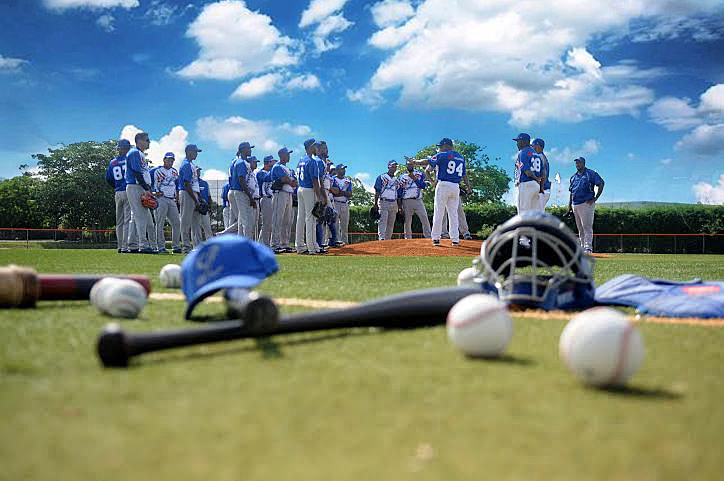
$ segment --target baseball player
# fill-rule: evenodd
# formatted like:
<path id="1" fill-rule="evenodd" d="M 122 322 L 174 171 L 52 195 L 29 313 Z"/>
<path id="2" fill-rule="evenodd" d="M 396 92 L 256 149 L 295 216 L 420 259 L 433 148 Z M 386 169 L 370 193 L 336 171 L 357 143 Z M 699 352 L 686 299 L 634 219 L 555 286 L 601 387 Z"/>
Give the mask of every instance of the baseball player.
<path id="1" fill-rule="evenodd" d="M 294 152 L 284 147 L 278 151 L 279 162 L 273 166 L 270 172 L 272 183 L 276 182 L 280 187 L 272 190 L 272 245 L 274 252 L 278 254 L 288 252 L 293 252 L 290 246 L 292 215 L 292 195 L 297 184 L 295 174 L 287 165 L 290 159 L 290 153 Z"/>
<path id="2" fill-rule="evenodd" d="M 423 172 L 415 172 L 414 167 L 407 163 L 407 172 L 399 176 L 400 186 L 398 194 L 402 202 L 405 217 L 404 226 L 404 239 L 412 239 L 412 226 L 413 214 L 417 215 L 422 225 L 423 233 L 424 238 L 431 238 L 431 229 L 425 206 L 422 199 L 422 195 L 423 191 L 427 186 Z"/>
<path id="3" fill-rule="evenodd" d="M 573 213 L 578 231 L 580 244 L 586 253 L 592 253 L 593 233 L 593 225 L 595 209 L 595 203 L 601 196 L 605 183 L 598 173 L 590 169 L 586 169 L 585 158 L 580 157 L 575 160 L 577 171 L 571 178 L 569 189 L 570 193 L 568 211 Z M 594 191 L 594 187 L 598 187 L 597 192 Z"/>
<path id="4" fill-rule="evenodd" d="M 184 253 L 191 252 L 192 244 L 197 245 L 200 238 L 199 228 L 200 220 L 197 208 L 201 201 L 200 196 L 200 189 L 198 173 L 196 166 L 193 162 L 201 151 L 195 144 L 188 144 L 185 149 L 185 157 L 180 168 L 178 182 L 179 194 L 181 209 L 181 237 L 182 249 Z"/>
<path id="5" fill-rule="evenodd" d="M 156 220 L 156 240 L 158 252 L 162 253 L 166 253 L 164 227 L 165 221 L 168 220 L 172 230 L 172 248 L 174 253 L 182 253 L 180 243 L 181 233 L 179 212 L 177 207 L 178 201 L 178 172 L 173 166 L 175 156 L 173 152 L 168 152 L 164 155 L 163 162 L 163 166 L 152 169 L 151 173 L 153 193 L 157 198 L 158 206 L 155 212 Z"/>
<path id="6" fill-rule="evenodd" d="M 374 204 L 379 210 L 380 216 L 378 223 L 378 240 L 385 240 L 392 239 L 394 228 L 394 224 L 397 212 L 402 211 L 402 203 L 398 199 L 398 190 L 401 185 L 399 179 L 394 176 L 398 165 L 395 160 L 388 161 L 388 171 L 378 176 L 376 179 L 374 187 L 375 191 Z"/>
<path id="7" fill-rule="evenodd" d="M 230 220 L 231 216 L 231 210 L 228 196 L 230 188 L 230 183 L 228 182 L 223 185 L 222 191 L 222 213 L 224 225 L 224 230 L 231 224 Z"/>
<path id="8" fill-rule="evenodd" d="M 316 232 L 317 242 L 320 247 L 325 247 L 324 236 L 325 238 L 325 225 L 330 231 L 329 244 L 330 247 L 339 247 L 337 236 L 337 231 L 336 227 L 337 217 L 333 207 L 333 194 L 331 191 L 333 174 L 335 167 L 331 162 L 325 165 L 326 171 L 321 180 L 324 192 L 326 196 L 327 202 L 324 212 L 324 216 L 317 220 Z"/>
<path id="9" fill-rule="evenodd" d="M 325 201 L 320 182 L 319 166 L 317 160 L 313 157 L 317 151 L 318 145 L 313 137 L 304 142 L 306 154 L 300 160 L 297 166 L 297 175 L 299 184 L 298 193 L 298 211 L 296 227 L 296 250 L 298 254 L 321 254 L 327 252 L 318 246 L 315 236 L 316 232 L 316 219 L 312 213 L 315 203 Z"/>
<path id="10" fill-rule="evenodd" d="M 464 191 L 461 191 L 458 206 L 458 211 L 459 229 L 460 235 L 462 235 L 464 240 L 471 240 L 472 237 L 469 231 L 469 227 L 467 221 L 464 209 L 464 198 L 465 196 Z M 443 227 L 442 238 L 449 238 L 449 234 L 447 226 L 448 222 L 447 217 L 447 213 L 445 213 L 443 217 L 443 221 L 442 223 Z"/>
<path id="11" fill-rule="evenodd" d="M 539 210 L 544 211 L 551 194 L 551 183 L 549 177 L 549 169 L 550 171 L 549 163 L 546 156 L 543 151 L 545 144 L 544 139 L 537 138 L 530 142 L 537 155 L 541 160 L 541 176 L 543 179 L 543 184 L 540 190 L 539 197 L 540 203 Z"/>
<path id="12" fill-rule="evenodd" d="M 131 228 L 136 229 L 131 224 L 131 213 L 130 206 L 127 199 L 125 175 L 127 155 L 131 147 L 130 141 L 123 139 L 118 142 L 117 147 L 119 155 L 110 161 L 105 176 L 106 181 L 115 191 L 116 235 L 119 254 L 129 252 L 129 235 Z"/>
<path id="13" fill-rule="evenodd" d="M 199 191 L 200 197 L 203 203 L 206 204 L 206 214 L 198 213 L 199 223 L 198 233 L 203 235 L 204 240 L 207 240 L 213 236 L 210 220 L 210 213 L 211 203 L 210 190 L 208 182 L 201 178 L 201 174 L 202 168 L 197 166 L 197 169 L 199 181 Z M 201 242 L 201 238 L 199 238 L 199 243 Z"/>
<path id="14" fill-rule="evenodd" d="M 155 230 L 150 210 L 141 204 L 141 195 L 151 191 L 151 179 L 149 166 L 144 154 L 150 145 L 148 134 L 144 132 L 138 132 L 135 137 L 135 147 L 130 149 L 127 155 L 126 170 L 126 192 L 139 240 L 140 253 L 156 253 L 150 243 L 155 241 Z"/>
<path id="15" fill-rule="evenodd" d="M 260 197 L 259 208 L 259 218 L 260 224 L 258 241 L 267 246 L 271 246 L 271 239 L 273 224 L 273 195 L 271 187 L 272 183 L 271 171 L 276 161 L 272 155 L 268 155 L 264 157 L 263 166 L 256 175 L 257 182 L 259 186 Z"/>
<path id="16" fill-rule="evenodd" d="M 542 179 L 541 174 L 542 160 L 530 146 L 530 136 L 526 133 L 520 133 L 515 139 L 519 150 L 517 158 L 517 164 L 520 164 L 520 175 L 518 189 L 518 201 L 517 205 L 518 213 L 530 210 L 538 210 L 540 205 L 540 198 L 539 194 L 541 189 Z"/>
<path id="17" fill-rule="evenodd" d="M 342 246 L 348 243 L 349 205 L 349 200 L 352 195 L 352 183 L 350 179 L 345 176 L 347 166 L 339 162 L 335 168 L 336 175 L 332 180 L 332 187 L 330 188 L 333 194 L 333 203 L 334 209 L 337 214 L 337 233 L 338 245 Z"/>
<path id="18" fill-rule="evenodd" d="M 444 138 L 437 144 L 439 153 L 429 158 L 416 161 L 406 157 L 407 162 L 415 166 L 431 166 L 435 169 L 437 181 L 435 192 L 433 223 L 431 235 L 434 246 L 440 246 L 443 213 L 447 211 L 449 222 L 449 230 L 453 246 L 458 246 L 460 242 L 459 231 L 458 209 L 460 190 L 460 183 L 463 182 L 467 191 L 471 191 L 466 173 L 465 161 L 461 154 L 453 150 L 453 141 L 448 138 Z"/>
<path id="19" fill-rule="evenodd" d="M 232 162 L 230 168 L 230 188 L 229 199 L 232 206 L 232 217 L 236 212 L 236 221 L 227 227 L 221 234 L 235 232 L 250 239 L 254 239 L 254 230 L 252 230 L 252 219 L 256 204 L 253 196 L 253 192 L 249 190 L 247 179 L 250 172 L 250 167 L 251 149 L 255 147 L 248 142 L 241 142 L 238 148 L 237 156 Z"/>

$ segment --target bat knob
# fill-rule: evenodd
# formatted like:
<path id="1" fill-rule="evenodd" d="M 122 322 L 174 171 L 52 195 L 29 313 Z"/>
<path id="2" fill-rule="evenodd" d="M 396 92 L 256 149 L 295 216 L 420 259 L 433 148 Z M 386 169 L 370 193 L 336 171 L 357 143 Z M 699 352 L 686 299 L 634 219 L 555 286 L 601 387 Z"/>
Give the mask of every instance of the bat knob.
<path id="1" fill-rule="evenodd" d="M 127 367 L 129 362 L 129 356 L 126 347 L 126 343 L 125 334 L 118 323 L 110 323 L 104 329 L 99 337 L 97 345 L 97 351 L 104 367 Z"/>
<path id="2" fill-rule="evenodd" d="M 277 324 L 279 317 L 279 313 L 278 308 L 272 299 L 266 296 L 258 295 L 255 291 L 250 294 L 250 299 L 247 305 L 245 314 L 242 318 L 244 328 L 249 330 L 250 333 L 257 334 L 263 334 L 274 328 Z"/>

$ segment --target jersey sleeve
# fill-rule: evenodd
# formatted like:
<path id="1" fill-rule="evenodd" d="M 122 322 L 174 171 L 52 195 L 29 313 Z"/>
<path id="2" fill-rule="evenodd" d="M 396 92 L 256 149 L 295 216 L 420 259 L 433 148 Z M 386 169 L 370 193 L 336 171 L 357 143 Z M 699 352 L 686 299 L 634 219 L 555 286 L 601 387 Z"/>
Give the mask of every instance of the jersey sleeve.
<path id="1" fill-rule="evenodd" d="M 141 157 L 139 151 L 132 151 L 127 158 L 127 170 L 138 172 L 142 172 L 141 165 Z"/>
<path id="2" fill-rule="evenodd" d="M 184 163 L 181 168 L 179 172 L 178 183 L 179 190 L 184 190 L 184 183 L 187 182 L 192 183 L 190 164 Z"/>
<path id="3" fill-rule="evenodd" d="M 593 184 L 596 186 L 600 186 L 603 184 L 603 180 L 599 174 L 595 171 L 593 171 L 594 176 L 593 177 Z"/>
<path id="4" fill-rule="evenodd" d="M 115 187 L 115 180 L 112 171 L 113 167 L 113 163 L 111 162 L 108 167 L 105 174 L 105 179 L 108 185 L 112 186 L 110 187 Z"/>
<path id="5" fill-rule="evenodd" d="M 382 180 L 381 175 L 376 178 L 376 180 L 374 186 L 375 191 L 379 193 L 382 191 Z"/>

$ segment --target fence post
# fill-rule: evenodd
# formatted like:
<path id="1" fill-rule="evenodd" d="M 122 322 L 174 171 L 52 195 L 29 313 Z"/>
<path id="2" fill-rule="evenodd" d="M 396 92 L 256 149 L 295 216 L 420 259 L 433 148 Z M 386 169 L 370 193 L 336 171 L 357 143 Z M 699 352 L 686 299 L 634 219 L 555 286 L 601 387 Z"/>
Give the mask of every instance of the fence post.
<path id="1" fill-rule="evenodd" d="M 706 235 L 702 234 L 702 254 L 705 254 L 705 236 Z"/>
<path id="2" fill-rule="evenodd" d="M 623 253 L 623 236 L 621 233 L 620 238 L 620 252 Z"/>
<path id="3" fill-rule="evenodd" d="M 677 235 L 674 235 L 674 254 L 678 253 L 677 252 Z"/>
<path id="4" fill-rule="evenodd" d="M 29 229 L 26 229 L 26 248 L 29 248 Z"/>

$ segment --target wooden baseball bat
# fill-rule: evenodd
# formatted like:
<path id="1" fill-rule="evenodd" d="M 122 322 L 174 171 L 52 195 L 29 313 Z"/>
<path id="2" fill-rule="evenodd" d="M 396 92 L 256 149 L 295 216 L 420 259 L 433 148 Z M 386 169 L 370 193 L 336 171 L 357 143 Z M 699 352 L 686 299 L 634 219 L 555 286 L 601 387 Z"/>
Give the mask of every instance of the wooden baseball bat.
<path id="1" fill-rule="evenodd" d="M 455 287 L 412 291 L 368 302 L 349 308 L 318 311 L 292 315 L 281 319 L 275 323 L 268 323 L 261 329 L 251 329 L 241 321 L 224 321 L 200 328 L 168 330 L 149 332 L 125 332 L 116 323 L 107 325 L 100 335 L 97 344 L 97 352 L 105 367 L 125 367 L 134 356 L 144 353 L 185 346 L 253 337 L 264 337 L 278 334 L 355 327 L 411 328 L 445 324 L 448 312 L 456 302 L 469 295 L 482 292 L 478 287 Z"/>
<path id="2" fill-rule="evenodd" d="M 0 268 L 0 307 L 34 307 L 37 300 L 81 300 L 88 299 L 92 286 L 99 280 L 105 277 L 115 277 L 131 279 L 140 283 L 149 295 L 151 291 L 150 279 L 146 276 L 105 275 L 39 274 L 31 268 L 12 265 Z"/>

